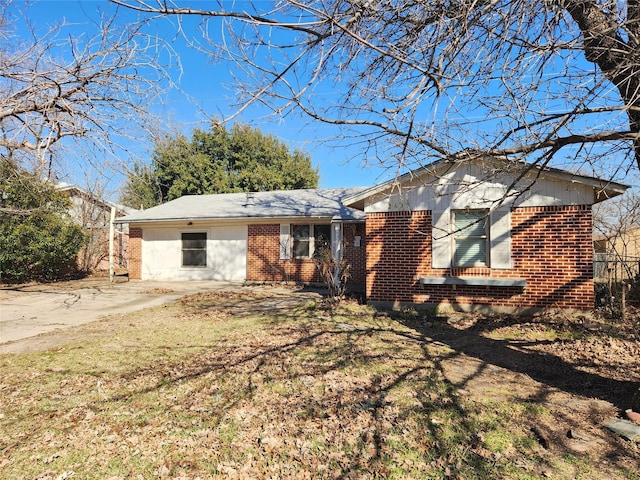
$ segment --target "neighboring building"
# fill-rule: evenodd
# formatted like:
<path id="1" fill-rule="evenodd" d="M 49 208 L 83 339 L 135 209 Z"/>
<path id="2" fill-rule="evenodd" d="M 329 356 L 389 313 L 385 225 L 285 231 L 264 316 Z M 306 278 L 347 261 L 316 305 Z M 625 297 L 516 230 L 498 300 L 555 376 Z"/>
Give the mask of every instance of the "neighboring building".
<path id="1" fill-rule="evenodd" d="M 607 253 L 613 257 L 626 258 L 630 257 L 635 258 L 640 258 L 640 227 L 636 226 L 618 231 L 607 236 L 603 235 L 597 236 L 594 240 L 594 249 L 596 253 Z"/>
<path id="2" fill-rule="evenodd" d="M 109 270 L 109 240 L 110 218 L 112 207 L 116 209 L 116 217 L 121 217 L 125 215 L 134 213 L 136 210 L 104 200 L 98 195 L 89 192 L 75 185 L 60 183 L 55 187 L 67 195 L 72 203 L 69 212 L 71 218 L 89 234 L 89 243 L 80 252 L 78 256 L 78 266 L 81 270 L 89 272 L 99 270 Z M 119 223 L 116 227 L 114 242 L 114 265 L 121 270 L 126 270 L 128 262 L 128 247 L 129 237 L 127 224 Z"/>
<path id="3" fill-rule="evenodd" d="M 467 310 L 478 309 L 525 311 L 554 307 L 586 310 L 594 307 L 593 277 L 592 204 L 623 193 L 627 186 L 553 169 L 540 169 L 531 165 L 487 158 L 436 162 L 389 182 L 371 188 L 285 191 L 181 197 L 171 202 L 118 219 L 131 225 L 130 278 L 155 279 L 318 282 L 312 255 L 318 243 L 330 241 L 334 256 L 345 256 L 352 267 L 352 288 L 363 288 L 369 302 L 386 306 L 427 305 Z"/>
<path id="4" fill-rule="evenodd" d="M 608 236 L 600 235 L 594 238 L 594 278 L 598 281 L 602 282 L 612 280 L 627 280 L 637 278 L 640 273 L 640 227 L 635 226 L 614 233 Z"/>

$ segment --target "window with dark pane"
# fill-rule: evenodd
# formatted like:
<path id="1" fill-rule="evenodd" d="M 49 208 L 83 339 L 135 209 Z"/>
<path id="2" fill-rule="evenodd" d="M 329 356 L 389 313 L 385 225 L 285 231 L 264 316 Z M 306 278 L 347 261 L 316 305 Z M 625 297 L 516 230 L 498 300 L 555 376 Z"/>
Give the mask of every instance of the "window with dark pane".
<path id="1" fill-rule="evenodd" d="M 331 225 L 313 225 L 314 251 L 314 256 L 317 256 L 321 250 L 326 249 L 331 249 Z"/>
<path id="2" fill-rule="evenodd" d="M 300 259 L 311 258 L 316 255 L 323 248 L 331 249 L 331 225 L 327 224 L 300 224 L 298 225 L 291 225 L 291 237 L 293 257 Z"/>
<path id="3" fill-rule="evenodd" d="M 454 266 L 462 267 L 485 266 L 489 266 L 488 255 L 488 236 L 487 232 L 488 218 L 488 211 L 483 209 L 481 210 L 454 210 L 453 213 L 454 234 L 453 232 L 454 256 Z"/>
<path id="4" fill-rule="evenodd" d="M 182 267 L 206 267 L 206 263 L 207 251 L 206 252 L 207 237 L 207 233 L 182 233 Z"/>
<path id="5" fill-rule="evenodd" d="M 293 242 L 292 249 L 294 258 L 309 258 L 310 254 L 310 235 L 311 225 L 291 225 L 291 234 Z"/>

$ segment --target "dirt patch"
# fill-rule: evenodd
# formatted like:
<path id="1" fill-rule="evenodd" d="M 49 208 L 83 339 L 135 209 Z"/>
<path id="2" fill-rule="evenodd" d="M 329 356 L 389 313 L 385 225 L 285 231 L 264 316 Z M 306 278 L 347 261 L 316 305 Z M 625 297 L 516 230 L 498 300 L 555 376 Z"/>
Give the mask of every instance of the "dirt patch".
<path id="1" fill-rule="evenodd" d="M 183 296 L 178 302 L 187 307 L 189 312 L 195 312 L 200 313 L 208 311 L 223 312 L 230 314 L 273 313 L 290 309 L 307 302 L 317 302 L 321 297 L 317 291 L 296 291 L 284 289 L 273 290 L 268 288 L 255 287 L 239 291 L 224 291 L 202 292 L 192 295 Z"/>
<path id="2" fill-rule="evenodd" d="M 165 294 L 172 293 L 176 292 L 172 289 L 166 288 L 153 288 L 151 289 L 144 290 L 140 293 L 144 294 L 159 295 Z"/>
<path id="3" fill-rule="evenodd" d="M 450 341 L 451 346 L 464 353 L 487 363 L 495 368 L 526 375 L 532 379 L 550 386 L 584 395 L 605 399 L 618 407 L 626 406 L 628 390 L 640 381 L 640 343 L 634 321 L 612 323 L 591 321 L 587 323 L 580 319 L 568 320 L 559 320 L 546 317 L 532 318 L 504 318 L 466 317 L 446 322 L 451 328 L 442 336 Z"/>

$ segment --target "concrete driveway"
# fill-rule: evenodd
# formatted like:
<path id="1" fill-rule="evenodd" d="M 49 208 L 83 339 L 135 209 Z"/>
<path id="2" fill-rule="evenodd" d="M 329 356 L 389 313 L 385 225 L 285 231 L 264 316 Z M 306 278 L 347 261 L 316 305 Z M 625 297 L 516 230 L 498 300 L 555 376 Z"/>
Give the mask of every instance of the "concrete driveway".
<path id="1" fill-rule="evenodd" d="M 135 281 L 112 283 L 106 278 L 91 278 L 83 280 L 26 286 L 0 287 L 0 353 L 10 351 L 9 345 L 17 341 L 55 330 L 91 322 L 108 315 L 128 313 L 173 302 L 185 295 L 204 291 L 236 289 L 241 285 L 222 282 L 147 282 Z"/>

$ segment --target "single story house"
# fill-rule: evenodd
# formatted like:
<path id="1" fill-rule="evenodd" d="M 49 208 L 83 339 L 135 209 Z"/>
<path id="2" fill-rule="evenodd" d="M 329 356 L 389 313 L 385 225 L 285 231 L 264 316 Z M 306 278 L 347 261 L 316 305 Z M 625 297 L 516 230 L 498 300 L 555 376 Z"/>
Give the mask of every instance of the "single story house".
<path id="1" fill-rule="evenodd" d="M 464 310 L 530 311 L 548 308 L 591 309 L 594 303 L 593 276 L 592 205 L 625 192 L 626 185 L 525 163 L 471 155 L 467 158 L 437 161 L 385 183 L 369 188 L 326 189 L 188 196 L 116 220 L 130 224 L 130 278 L 145 279 L 318 282 L 313 256 L 318 245 L 330 244 L 333 255 L 351 263 L 351 287 L 364 290 L 368 302 L 384 306 L 429 305 Z"/>
<path id="2" fill-rule="evenodd" d="M 167 203 L 126 216 L 115 222 L 129 222 L 130 246 L 129 275 L 131 279 L 154 280 L 286 281 L 312 283 L 321 281 L 314 262 L 314 254 L 323 244 L 332 250 L 333 255 L 347 259 L 351 265 L 352 282 L 363 286 L 365 279 L 364 227 L 365 215 L 363 211 L 345 206 L 342 200 L 365 190 L 364 188 L 337 188 L 208 195 L 184 196 Z"/>

